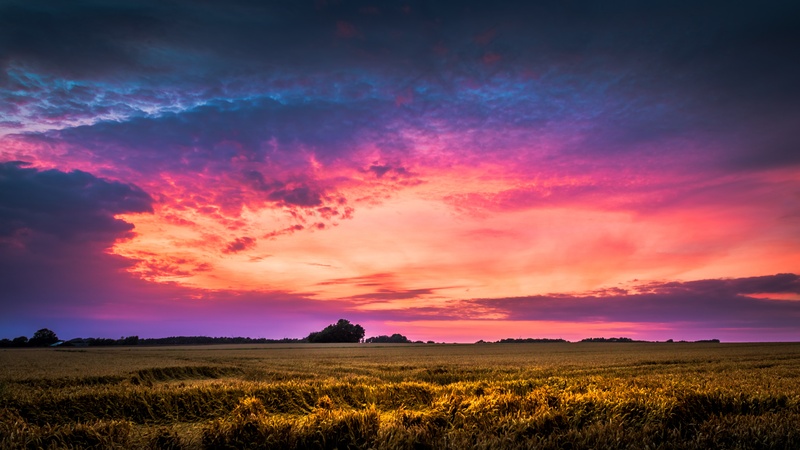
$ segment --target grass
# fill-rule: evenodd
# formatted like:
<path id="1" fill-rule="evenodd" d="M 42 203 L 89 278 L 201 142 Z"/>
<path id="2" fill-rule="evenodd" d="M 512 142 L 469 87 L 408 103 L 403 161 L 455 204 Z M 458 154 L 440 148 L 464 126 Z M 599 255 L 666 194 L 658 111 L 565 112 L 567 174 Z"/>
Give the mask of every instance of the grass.
<path id="1" fill-rule="evenodd" d="M 794 449 L 800 444 L 800 344 L 578 344 L 396 345 L 270 345 L 61 349 L 12 349 L 0 351 L 0 448 L 236 448 L 517 449 L 529 448 Z"/>

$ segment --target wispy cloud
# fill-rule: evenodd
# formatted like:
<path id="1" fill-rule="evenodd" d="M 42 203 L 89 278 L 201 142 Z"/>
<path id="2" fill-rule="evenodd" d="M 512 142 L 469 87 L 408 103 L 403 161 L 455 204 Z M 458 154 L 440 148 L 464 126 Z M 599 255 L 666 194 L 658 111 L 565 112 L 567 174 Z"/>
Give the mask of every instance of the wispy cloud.
<path id="1" fill-rule="evenodd" d="M 800 289 L 800 276 L 793 274 L 728 279 L 713 279 L 682 282 L 652 282 L 644 284 L 635 284 L 626 289 L 616 288 L 592 292 L 587 295 L 575 294 L 555 294 L 526 297 L 469 300 L 469 304 L 490 308 L 511 320 L 546 320 L 582 322 L 595 322 L 599 321 L 641 323 L 689 322 L 705 328 L 721 328 L 732 327 L 758 330 L 765 327 L 773 327 L 791 331 L 795 329 L 797 321 L 800 317 L 800 301 L 789 302 L 769 299 L 769 294 L 797 294 Z M 751 294 L 764 294 L 757 297 Z"/>

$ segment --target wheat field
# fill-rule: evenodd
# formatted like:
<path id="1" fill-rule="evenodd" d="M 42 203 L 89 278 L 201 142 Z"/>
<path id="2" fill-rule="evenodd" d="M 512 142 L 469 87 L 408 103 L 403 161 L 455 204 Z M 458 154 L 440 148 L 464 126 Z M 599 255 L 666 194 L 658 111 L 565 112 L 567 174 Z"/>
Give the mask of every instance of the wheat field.
<path id="1" fill-rule="evenodd" d="M 328 344 L 42 349 L 8 349 L 0 351 L 0 448 L 164 448 L 205 449 L 271 448 L 290 449 L 625 449 L 800 449 L 800 344 L 577 343 L 541 344 L 412 345 Z"/>

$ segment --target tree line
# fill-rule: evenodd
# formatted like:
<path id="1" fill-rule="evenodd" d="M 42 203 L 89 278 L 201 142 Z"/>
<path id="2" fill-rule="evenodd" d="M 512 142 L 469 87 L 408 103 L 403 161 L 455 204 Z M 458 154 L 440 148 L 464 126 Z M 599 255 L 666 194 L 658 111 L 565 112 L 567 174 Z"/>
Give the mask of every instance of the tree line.
<path id="1" fill-rule="evenodd" d="M 36 331 L 30 339 L 25 336 L 20 336 L 13 339 L 0 339 L 0 348 L 61 346 L 70 347 L 100 346 L 167 345 L 245 344 L 317 343 L 357 343 L 361 342 L 369 344 L 378 343 L 424 343 L 420 341 L 412 341 L 402 334 L 380 335 L 364 339 L 365 330 L 361 325 L 352 323 L 344 318 L 322 329 L 310 333 L 304 338 L 285 338 L 279 339 L 236 337 L 178 336 L 159 338 L 140 338 L 136 336 L 124 336 L 119 339 L 99 338 L 77 338 L 66 341 L 60 340 L 54 331 L 44 328 Z M 480 340 L 476 344 L 497 343 L 568 343 L 563 339 L 531 338 L 508 338 L 492 342 Z M 579 342 L 601 342 L 620 343 L 647 342 L 624 337 L 597 337 L 584 339 Z M 718 339 L 692 341 L 698 343 L 720 343 Z M 670 338 L 667 343 L 674 342 Z M 426 341 L 431 345 L 434 341 Z"/>
<path id="2" fill-rule="evenodd" d="M 6 338 L 0 340 L 0 347 L 45 347 L 60 342 L 55 332 L 46 328 L 42 328 L 34 333 L 30 339 L 25 336 L 20 336 L 10 340 Z"/>
<path id="3" fill-rule="evenodd" d="M 319 331 L 312 332 L 304 338 L 285 338 L 279 339 L 236 337 L 180 336 L 174 336 L 162 338 L 141 338 L 137 336 L 124 336 L 119 339 L 101 338 L 77 338 L 66 341 L 60 340 L 54 331 L 44 328 L 36 331 L 30 339 L 25 336 L 20 336 L 13 339 L 0 339 L 0 347 L 4 348 L 21 347 L 36 347 L 59 346 L 69 347 L 104 346 L 163 345 L 193 345 L 216 344 L 267 344 L 290 343 L 411 343 L 409 339 L 399 334 L 376 336 L 364 340 L 365 330 L 361 325 L 352 323 L 344 318 L 339 321 L 326 327 Z"/>

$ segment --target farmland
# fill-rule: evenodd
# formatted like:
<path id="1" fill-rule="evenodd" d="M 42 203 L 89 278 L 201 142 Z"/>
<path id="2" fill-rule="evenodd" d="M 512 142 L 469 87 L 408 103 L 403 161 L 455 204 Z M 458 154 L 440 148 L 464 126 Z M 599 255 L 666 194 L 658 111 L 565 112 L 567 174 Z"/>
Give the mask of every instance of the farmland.
<path id="1" fill-rule="evenodd" d="M 383 448 L 388 449 L 451 448 L 663 448 L 668 449 L 731 448 L 800 448 L 800 344 L 552 343 L 459 345 L 296 344 L 220 346 L 17 349 L 0 350 L 0 448 L 344 448 Z"/>

